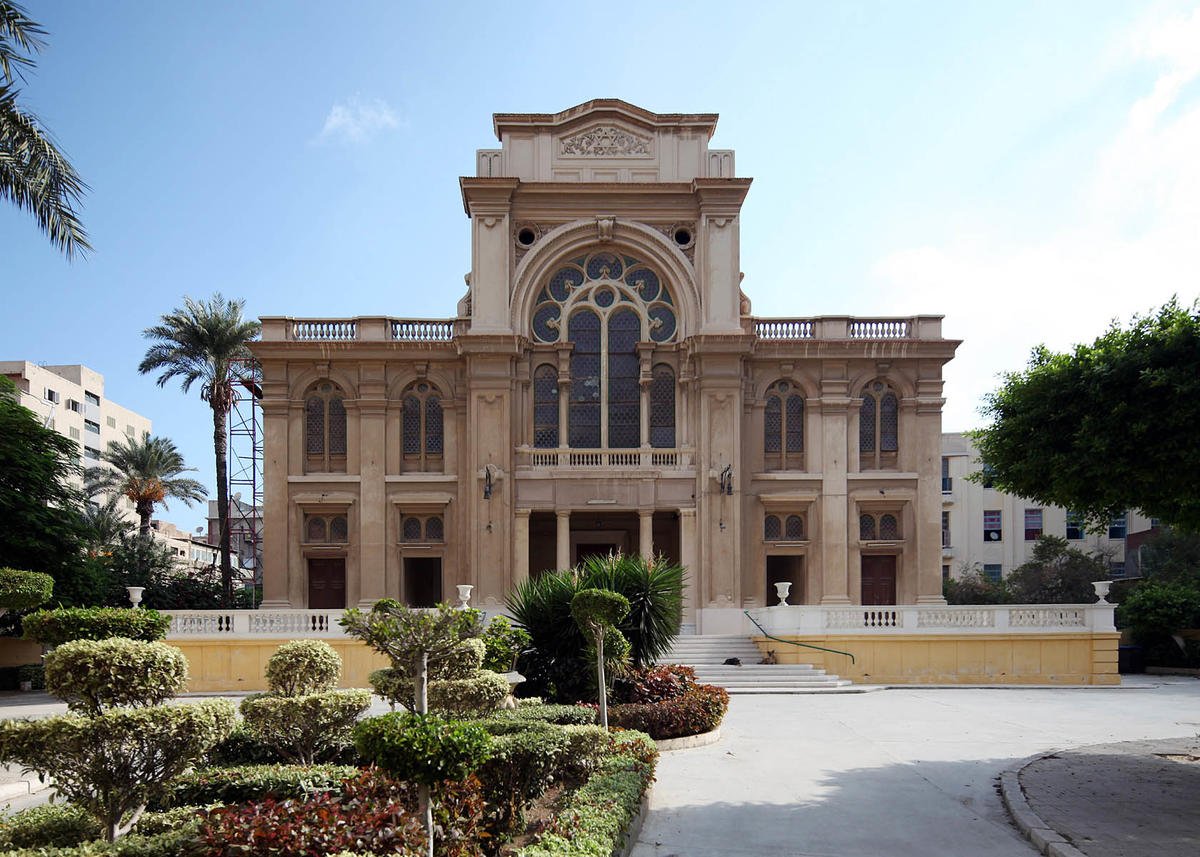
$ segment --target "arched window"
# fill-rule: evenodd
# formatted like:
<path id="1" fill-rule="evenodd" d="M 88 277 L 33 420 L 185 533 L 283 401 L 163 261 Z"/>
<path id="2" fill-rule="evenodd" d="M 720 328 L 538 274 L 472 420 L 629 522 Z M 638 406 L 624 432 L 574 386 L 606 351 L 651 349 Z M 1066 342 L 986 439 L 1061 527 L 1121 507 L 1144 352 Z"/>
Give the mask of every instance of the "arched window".
<path id="1" fill-rule="evenodd" d="M 788 381 L 778 381 L 768 389 L 764 412 L 763 437 L 767 469 L 804 469 L 804 398 L 798 389 Z"/>
<path id="2" fill-rule="evenodd" d="M 348 541 L 348 525 L 347 518 L 343 516 L 336 516 L 331 519 L 329 529 L 330 533 L 329 540 L 332 542 L 343 543 Z"/>
<path id="3" fill-rule="evenodd" d="M 534 447 L 556 449 L 559 445 L 559 401 L 558 370 L 552 365 L 541 365 L 535 370 L 533 387 L 534 409 Z"/>
<path id="4" fill-rule="evenodd" d="M 877 538 L 876 522 L 874 516 L 867 514 L 861 514 L 859 524 L 860 528 L 859 539 L 864 541 L 873 540 Z"/>
<path id="5" fill-rule="evenodd" d="M 441 542 L 444 538 L 444 529 L 442 517 L 434 516 L 427 519 L 425 529 L 426 541 L 433 542 Z"/>
<path id="6" fill-rule="evenodd" d="M 569 447 L 629 449 L 640 447 L 644 420 L 648 420 L 651 447 L 663 448 L 675 446 L 673 374 L 652 380 L 649 414 L 642 414 L 642 356 L 638 343 L 666 343 L 674 340 L 679 326 L 673 297 L 656 272 L 635 258 L 605 249 L 565 261 L 548 279 L 538 295 L 531 320 L 532 338 L 541 343 L 571 342 L 572 346 L 566 432 Z M 535 446 L 543 446 L 540 437 L 549 437 L 551 424 L 549 382 L 541 398 L 535 376 Z M 545 420 L 538 416 L 538 407 L 545 405 Z"/>
<path id="7" fill-rule="evenodd" d="M 405 517 L 402 522 L 402 540 L 406 542 L 417 542 L 421 541 L 422 535 L 422 527 L 421 520 L 416 517 Z"/>
<path id="8" fill-rule="evenodd" d="M 314 383 L 305 396 L 305 438 L 306 468 L 308 472 L 344 472 L 346 468 L 346 452 L 347 432 L 344 396 L 341 388 L 329 381 L 325 380 Z"/>
<path id="9" fill-rule="evenodd" d="M 803 521 L 801 517 L 797 515 L 789 515 L 785 521 L 785 537 L 790 540 L 799 540 L 803 539 Z"/>
<path id="10" fill-rule="evenodd" d="M 310 544 L 343 544 L 348 542 L 348 526 L 347 519 L 344 515 L 308 514 L 304 516 L 304 542 Z"/>
<path id="11" fill-rule="evenodd" d="M 767 515 L 764 520 L 764 540 L 769 541 L 778 541 L 781 537 L 781 523 L 779 517 L 774 515 Z"/>
<path id="12" fill-rule="evenodd" d="M 440 391 L 429 382 L 419 381 L 407 387 L 402 396 L 402 448 L 405 470 L 441 470 L 444 447 L 443 416 Z"/>
<path id="13" fill-rule="evenodd" d="M 861 393 L 862 403 L 859 414 L 860 469 L 891 469 L 897 466 L 898 449 L 899 401 L 895 393 L 882 381 L 874 381 L 863 388 Z"/>
<path id="14" fill-rule="evenodd" d="M 894 540 L 899 538 L 898 520 L 895 515 L 889 514 L 885 514 L 880 517 L 879 528 L 879 533 L 880 539 L 887 540 Z"/>
<path id="15" fill-rule="evenodd" d="M 313 543 L 324 543 L 327 539 L 327 531 L 325 519 L 317 516 L 309 516 L 306 523 L 306 542 Z"/>
<path id="16" fill-rule="evenodd" d="M 674 448 L 676 444 L 675 417 L 675 376 L 671 367 L 660 364 L 654 368 L 650 389 L 650 446 L 656 448 Z"/>

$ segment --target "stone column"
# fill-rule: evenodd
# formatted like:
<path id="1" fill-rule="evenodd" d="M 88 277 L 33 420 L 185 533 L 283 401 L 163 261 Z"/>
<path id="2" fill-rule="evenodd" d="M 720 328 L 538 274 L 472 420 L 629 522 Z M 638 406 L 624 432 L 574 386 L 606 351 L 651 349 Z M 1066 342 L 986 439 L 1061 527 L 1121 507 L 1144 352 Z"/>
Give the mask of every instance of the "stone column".
<path id="1" fill-rule="evenodd" d="M 358 407 L 360 431 L 359 575 L 358 606 L 366 608 L 386 594 L 385 570 L 386 566 L 386 516 L 385 477 L 386 401 L 365 402 L 360 400 Z M 347 580 L 347 590 L 351 589 L 351 581 Z"/>
<path id="2" fill-rule="evenodd" d="M 686 578 L 683 602 L 683 621 L 693 625 L 696 621 L 696 609 L 698 605 L 698 592 L 701 588 L 696 525 L 697 516 L 696 508 L 679 508 L 679 531 L 680 543 L 679 548 L 680 564 L 685 568 Z"/>
<path id="3" fill-rule="evenodd" d="M 571 567 L 570 532 L 570 510 L 558 510 L 556 514 L 557 523 L 556 544 L 556 570 L 563 570 Z"/>
<path id="4" fill-rule="evenodd" d="M 289 559 L 288 439 L 288 423 L 289 403 L 284 399 L 263 400 L 263 446 L 264 468 L 263 501 L 263 608 L 274 609 L 304 606 L 289 602 L 289 577 L 293 573 Z"/>
<path id="5" fill-rule="evenodd" d="M 910 421 L 915 424 L 918 478 L 915 511 L 917 536 L 916 557 L 917 562 L 916 599 L 917 604 L 944 604 L 941 574 L 941 513 L 943 508 L 941 490 L 941 410 L 944 400 L 940 398 L 942 384 L 940 378 L 919 381 L 919 395 L 915 410 L 915 418 Z"/>
<path id="6" fill-rule="evenodd" d="M 654 554 L 653 543 L 653 510 L 639 510 L 639 549 L 641 557 L 647 560 L 652 559 Z"/>
<path id="7" fill-rule="evenodd" d="M 821 411 L 822 459 L 822 492 L 820 500 L 820 545 L 819 549 L 822 591 L 821 605 L 851 604 L 849 591 L 849 574 L 847 465 L 850 443 L 848 432 L 850 400 L 847 395 L 844 364 L 823 366 Z"/>
<path id="8" fill-rule="evenodd" d="M 529 575 L 529 530 L 531 509 L 519 508 L 515 510 L 513 545 L 514 556 L 512 585 L 516 586 L 525 581 Z"/>

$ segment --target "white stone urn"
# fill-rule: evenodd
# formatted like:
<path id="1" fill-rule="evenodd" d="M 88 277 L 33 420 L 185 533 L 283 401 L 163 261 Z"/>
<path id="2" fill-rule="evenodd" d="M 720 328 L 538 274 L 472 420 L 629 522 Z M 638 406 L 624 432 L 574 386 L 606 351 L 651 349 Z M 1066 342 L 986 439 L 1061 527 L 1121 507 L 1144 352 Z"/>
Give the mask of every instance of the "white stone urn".
<path id="1" fill-rule="evenodd" d="M 140 605 L 145 587 L 131 586 L 126 587 L 129 599 L 133 608 L 137 609 Z"/>
<path id="2" fill-rule="evenodd" d="M 774 584 L 777 594 L 780 599 L 778 606 L 788 606 L 787 601 L 792 583 L 789 581 L 779 581 Z"/>
<path id="3" fill-rule="evenodd" d="M 1106 600 L 1111 587 L 1111 581 L 1104 580 L 1091 582 L 1095 592 L 1098 597 L 1098 604 L 1104 605 L 1111 603 Z"/>
<path id="4" fill-rule="evenodd" d="M 458 608 L 463 610 L 468 609 L 471 596 L 473 589 L 473 585 L 464 584 L 460 584 L 456 586 L 460 603 L 459 602 Z"/>

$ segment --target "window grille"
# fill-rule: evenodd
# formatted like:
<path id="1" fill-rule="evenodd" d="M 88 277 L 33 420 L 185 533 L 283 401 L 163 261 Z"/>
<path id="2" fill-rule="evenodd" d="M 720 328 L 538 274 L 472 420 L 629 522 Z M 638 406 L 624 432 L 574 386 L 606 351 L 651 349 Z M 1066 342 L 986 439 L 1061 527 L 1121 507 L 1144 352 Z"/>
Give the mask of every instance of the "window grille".
<path id="1" fill-rule="evenodd" d="M 347 518 L 343 516 L 336 516 L 331 519 L 329 527 L 329 537 L 331 542 L 343 543 L 348 541 L 348 525 Z"/>
<path id="2" fill-rule="evenodd" d="M 309 516 L 306 526 L 306 541 L 314 543 L 324 543 L 327 539 L 327 533 L 326 522 L 324 518 L 316 516 Z"/>
<path id="3" fill-rule="evenodd" d="M 779 517 L 772 515 L 767 515 L 764 520 L 764 540 L 769 541 L 778 541 L 781 537 L 781 523 Z"/>
<path id="4" fill-rule="evenodd" d="M 406 470 L 440 470 L 444 446 L 444 420 L 440 391 L 429 382 L 419 381 L 410 385 L 403 393 L 402 406 L 402 447 Z"/>
<path id="5" fill-rule="evenodd" d="M 444 528 L 442 518 L 435 516 L 429 518 L 426 523 L 426 540 L 432 542 L 441 542 L 444 538 Z"/>
<path id="6" fill-rule="evenodd" d="M 420 541 L 422 534 L 422 527 L 420 519 L 415 517 L 407 517 L 403 520 L 402 527 L 402 539 L 407 542 L 416 541 Z"/>
<path id="7" fill-rule="evenodd" d="M 798 540 L 803 539 L 803 521 L 801 517 L 797 515 L 790 515 L 786 518 L 785 527 L 785 535 L 787 539 L 794 540 Z"/>
<path id="8" fill-rule="evenodd" d="M 559 446 L 559 403 L 558 370 L 552 365 L 543 365 L 538 367 L 534 374 L 533 394 L 534 398 L 534 446 L 538 448 L 555 448 Z"/>
<path id="9" fill-rule="evenodd" d="M 307 458 L 307 467 L 310 472 L 344 472 L 346 464 L 347 436 L 347 419 L 344 404 L 344 395 L 340 388 L 328 381 L 320 381 L 312 386 L 305 398 L 305 446 Z"/>
<path id="10" fill-rule="evenodd" d="M 885 514 L 880 517 L 879 526 L 879 535 L 881 540 L 894 540 L 899 538 L 898 520 L 893 514 Z"/>
<path id="11" fill-rule="evenodd" d="M 899 445 L 899 399 L 883 381 L 877 380 L 864 387 L 860 394 L 862 401 L 859 413 L 859 444 L 861 469 L 893 469 L 897 466 Z"/>
<path id="12" fill-rule="evenodd" d="M 859 521 L 860 529 L 859 536 L 860 540 L 875 540 L 877 531 L 875 519 L 872 515 L 866 514 L 862 514 Z"/>
<path id="13" fill-rule="evenodd" d="M 764 452 L 769 453 L 778 453 L 782 451 L 782 434 L 783 428 L 782 407 L 780 397 L 772 395 L 767 398 L 766 406 L 764 412 Z"/>
<path id="14" fill-rule="evenodd" d="M 675 432 L 675 378 L 673 370 L 669 366 L 661 365 L 654 369 L 650 390 L 650 445 L 655 448 L 674 448 L 676 444 Z"/>

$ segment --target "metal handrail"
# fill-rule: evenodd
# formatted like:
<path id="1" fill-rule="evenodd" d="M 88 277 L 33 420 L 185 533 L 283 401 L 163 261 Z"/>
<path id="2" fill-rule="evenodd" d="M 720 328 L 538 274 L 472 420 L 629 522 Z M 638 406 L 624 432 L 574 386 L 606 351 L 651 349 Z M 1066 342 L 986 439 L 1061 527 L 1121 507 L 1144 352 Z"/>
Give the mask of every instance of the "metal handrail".
<path id="1" fill-rule="evenodd" d="M 850 658 L 852 665 L 857 663 L 854 655 L 848 652 L 823 647 L 791 640 L 785 640 L 771 634 L 752 616 L 747 609 L 742 611 L 767 639 L 774 640 L 778 642 L 846 656 Z"/>

